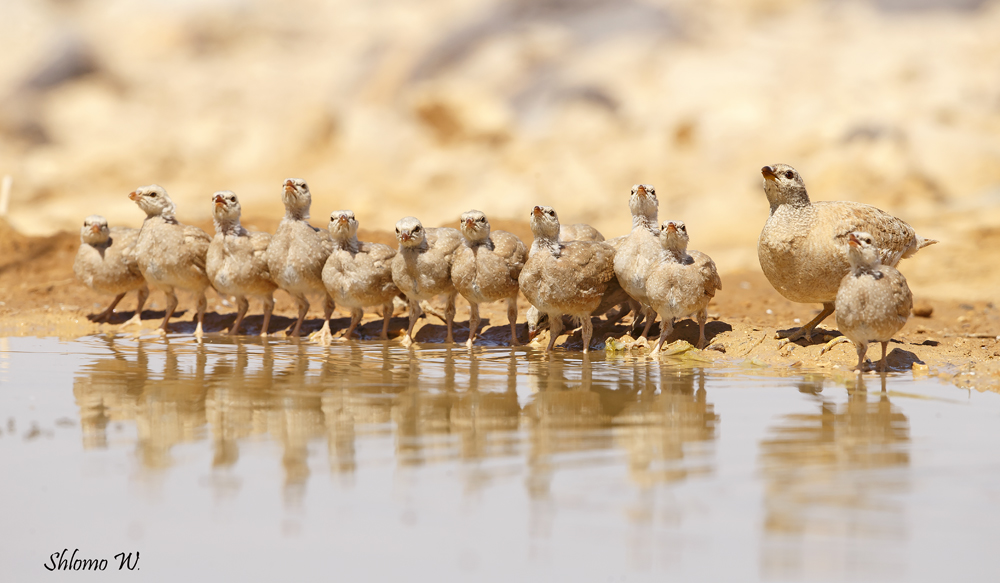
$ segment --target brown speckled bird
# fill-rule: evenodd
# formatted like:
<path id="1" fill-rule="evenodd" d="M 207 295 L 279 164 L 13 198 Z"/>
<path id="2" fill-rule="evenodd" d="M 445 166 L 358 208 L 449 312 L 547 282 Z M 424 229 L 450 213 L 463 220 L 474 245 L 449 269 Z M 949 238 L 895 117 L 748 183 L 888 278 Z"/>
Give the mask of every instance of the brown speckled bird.
<path id="1" fill-rule="evenodd" d="M 298 307 L 298 317 L 291 335 L 298 337 L 301 333 L 301 328 L 309 309 L 308 294 L 321 294 L 324 304 L 324 322 L 319 334 L 321 342 L 328 342 L 331 337 L 329 321 L 335 306 L 323 283 L 322 271 L 333 248 L 333 242 L 328 231 L 315 228 L 308 222 L 311 203 L 311 192 L 303 179 L 287 179 L 283 184 L 282 200 L 286 211 L 272 238 L 265 255 L 271 277 L 277 286 L 292 296 Z"/>
<path id="2" fill-rule="evenodd" d="M 260 299 L 264 308 L 263 321 L 260 336 L 266 336 L 274 304 L 273 293 L 277 286 L 271 279 L 265 256 L 271 237 L 268 233 L 247 231 L 240 223 L 241 206 L 237 196 L 231 191 L 219 191 L 212 195 L 214 224 L 216 232 L 207 252 L 206 270 L 213 287 L 220 293 L 235 297 L 237 304 L 237 316 L 229 334 L 237 334 L 249 306 L 248 296 Z"/>
<path id="3" fill-rule="evenodd" d="M 413 344 L 412 332 L 417 320 L 422 312 L 419 302 L 443 293 L 447 296 L 445 315 L 447 327 L 446 343 L 453 343 L 452 330 L 457 292 L 450 276 L 453 258 L 463 239 L 460 231 L 450 228 L 424 228 L 419 220 L 414 217 L 405 217 L 396 223 L 396 232 L 399 248 L 392 264 L 392 275 L 394 283 L 407 297 L 409 304 L 409 326 L 402 340 L 404 347 Z"/>
<path id="4" fill-rule="evenodd" d="M 204 313 L 207 306 L 205 291 L 210 285 L 206 270 L 206 257 L 211 238 L 199 228 L 179 223 L 175 216 L 176 207 L 163 188 L 155 184 L 137 189 L 128 195 L 147 215 L 139 234 L 134 249 L 134 254 L 138 265 L 149 286 L 163 291 L 167 297 L 166 313 L 160 330 L 164 334 L 178 302 L 175 290 L 179 288 L 191 290 L 197 295 L 197 323 L 195 334 L 199 338 L 203 332 Z"/>
<path id="5" fill-rule="evenodd" d="M 520 289 L 525 296 L 540 312 L 548 315 L 551 331 L 551 337 L 546 350 L 551 351 L 562 328 L 562 315 L 566 314 L 576 318 L 582 323 L 583 351 L 588 352 L 593 329 L 590 316 L 600 303 L 611 282 L 615 279 L 613 259 L 615 250 L 609 243 L 593 241 L 580 241 L 560 242 L 559 237 L 559 220 L 554 208 L 543 206 L 534 206 L 531 213 L 531 227 L 534 239 L 528 258 L 519 278 Z"/>
<path id="6" fill-rule="evenodd" d="M 323 280 L 328 292 L 335 302 L 351 310 L 351 324 L 342 337 L 349 340 L 363 316 L 363 308 L 370 306 L 383 306 L 383 325 L 380 339 L 387 339 L 389 321 L 393 312 L 393 298 L 400 293 L 392 278 L 392 260 L 397 251 L 384 244 L 358 241 L 357 234 L 359 224 L 352 210 L 341 210 L 331 213 L 329 227 L 334 246 L 322 272 Z"/>
<path id="7" fill-rule="evenodd" d="M 135 315 L 122 326 L 139 323 L 142 309 L 149 294 L 148 288 L 134 257 L 133 249 L 139 233 L 138 229 L 117 227 L 109 228 L 107 221 L 102 215 L 90 215 L 84 221 L 81 230 L 81 243 L 76 256 L 73 267 L 76 277 L 83 283 L 96 292 L 115 296 L 110 305 L 102 312 L 91 317 L 94 322 L 107 322 L 113 314 L 116 306 L 130 290 L 137 290 L 137 306 Z"/>
<path id="8" fill-rule="evenodd" d="M 632 187 L 629 203 L 629 207 L 632 215 L 632 230 L 617 246 L 614 261 L 616 275 L 624 291 L 639 303 L 647 320 L 641 336 L 645 338 L 654 319 L 650 302 L 646 292 L 646 281 L 662 254 L 662 250 L 658 239 L 660 232 L 658 224 L 658 202 L 654 188 L 650 185 L 639 184 Z"/>
<path id="9" fill-rule="evenodd" d="M 850 272 L 843 277 L 835 300 L 836 318 L 839 330 L 844 334 L 827 345 L 824 352 L 835 344 L 848 339 L 855 344 L 858 356 L 857 370 L 862 371 L 869 341 L 881 342 L 882 351 L 878 369 L 883 372 L 886 367 L 886 354 L 888 342 L 905 325 L 912 307 L 912 296 L 904 276 L 892 266 L 881 265 L 880 254 L 871 235 L 864 232 L 856 232 L 848 235 L 848 257 L 851 265 Z"/>
<path id="10" fill-rule="evenodd" d="M 894 266 L 902 259 L 911 256 L 920 249 L 937 242 L 917 235 L 912 227 L 903 221 L 875 207 L 860 203 L 844 201 L 811 202 L 801 177 L 795 169 L 784 164 L 763 167 L 764 187 L 770 206 L 770 214 L 758 240 L 758 254 L 762 270 L 774 288 L 789 300 L 801 303 L 822 303 L 823 309 L 814 319 L 788 336 L 788 341 L 804 337 L 809 341 L 813 329 L 835 310 L 834 304 L 841 281 L 850 270 L 846 241 L 850 233 L 858 231 L 870 233 L 879 252 L 882 265 Z"/>
<path id="11" fill-rule="evenodd" d="M 486 215 L 476 209 L 461 214 L 459 225 L 464 241 L 455 254 L 453 261 L 451 275 L 455 287 L 470 304 L 469 336 L 466 344 L 468 348 L 472 347 L 480 321 L 478 304 L 502 300 L 506 300 L 508 320 L 511 332 L 511 345 L 518 345 L 516 334 L 518 279 L 526 259 L 527 249 L 518 237 L 505 231 L 491 231 Z"/>
<path id="12" fill-rule="evenodd" d="M 652 307 L 661 317 L 661 334 L 650 355 L 657 355 L 664 342 L 672 332 L 675 319 L 695 314 L 699 325 L 698 349 L 706 345 L 705 326 L 707 319 L 707 306 L 717 291 L 723 288 L 715 265 L 711 258 L 699 251 L 687 249 L 689 238 L 685 224 L 681 221 L 666 221 L 662 224 L 659 240 L 662 249 L 660 261 L 650 274 L 646 284 L 646 291 Z"/>

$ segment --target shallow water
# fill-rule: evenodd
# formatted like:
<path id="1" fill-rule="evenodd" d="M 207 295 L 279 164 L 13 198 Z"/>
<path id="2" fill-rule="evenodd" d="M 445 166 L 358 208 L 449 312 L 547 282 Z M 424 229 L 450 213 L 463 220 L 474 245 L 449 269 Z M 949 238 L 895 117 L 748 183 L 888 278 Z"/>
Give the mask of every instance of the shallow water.
<path id="1" fill-rule="evenodd" d="M 118 571 L 117 552 L 139 552 L 138 571 L 121 578 L 168 581 L 181 579 L 300 580 L 321 574 L 335 580 L 637 580 L 682 577 L 688 580 L 995 580 L 1000 574 L 1000 558 L 995 551 L 1000 515 L 1000 395 L 971 393 L 937 381 L 906 376 L 778 377 L 769 369 L 701 369 L 679 361 L 606 360 L 602 354 L 556 353 L 550 357 L 534 349 L 399 348 L 397 344 L 355 343 L 325 348 L 305 343 L 211 338 L 199 346 L 188 339 L 110 339 L 101 335 L 73 342 L 28 338 L 0 338 L 0 561 L 6 582 L 58 576 L 45 570 L 54 551 L 79 549 L 77 558 L 107 558 L 109 571 Z M 108 574 L 73 573 L 72 580 L 95 580 Z"/>

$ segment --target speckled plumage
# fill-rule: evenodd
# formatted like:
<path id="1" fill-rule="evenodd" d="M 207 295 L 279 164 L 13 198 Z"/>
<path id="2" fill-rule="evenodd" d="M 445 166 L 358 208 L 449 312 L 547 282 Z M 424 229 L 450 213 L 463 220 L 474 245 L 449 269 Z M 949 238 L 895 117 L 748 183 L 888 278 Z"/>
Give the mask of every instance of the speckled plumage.
<path id="1" fill-rule="evenodd" d="M 298 306 L 298 317 L 291 336 L 299 336 L 309 307 L 308 294 L 320 294 L 324 302 L 324 322 L 320 334 L 323 339 L 330 338 L 329 321 L 335 306 L 324 285 L 322 271 L 333 248 L 333 242 L 328 231 L 314 227 L 308 222 L 311 203 L 311 194 L 306 183 L 301 179 L 287 179 L 283 184 L 282 198 L 286 211 L 271 239 L 265 257 L 272 280 L 292 297 Z"/>
<path id="2" fill-rule="evenodd" d="M 328 292 L 335 302 L 351 310 L 351 323 L 343 337 L 349 340 L 363 316 L 363 308 L 370 306 L 382 306 L 383 318 L 382 339 L 387 339 L 388 326 L 393 310 L 393 298 L 400 293 L 392 278 L 392 260 L 397 251 L 384 244 L 359 241 L 357 237 L 358 223 L 353 212 L 349 210 L 331 212 L 329 227 L 334 246 L 322 272 L 323 281 Z"/>
<path id="3" fill-rule="evenodd" d="M 73 267 L 76 277 L 88 287 L 96 292 L 115 296 L 110 305 L 102 312 L 93 316 L 92 320 L 98 322 L 107 321 L 114 313 L 114 309 L 124 296 L 131 290 L 137 290 L 137 307 L 134 317 L 127 323 L 137 323 L 149 292 L 148 288 L 134 256 L 134 247 L 140 230 L 120 227 L 109 228 L 106 219 L 99 215 L 90 215 L 84 221 L 81 230 L 81 243 L 76 256 Z"/>
<path id="4" fill-rule="evenodd" d="M 274 307 L 273 293 L 277 286 L 271 279 L 265 256 L 271 238 L 270 234 L 261 232 L 250 232 L 240 224 L 241 206 L 237 196 L 232 191 L 219 191 L 212 195 L 214 221 L 216 233 L 208 249 L 206 260 L 206 270 L 213 287 L 220 293 L 236 298 L 238 313 L 229 334 L 236 334 L 249 307 L 248 296 L 260 299 L 264 307 L 264 316 L 261 332 L 262 337 L 267 335 L 270 318 Z"/>
<path id="5" fill-rule="evenodd" d="M 534 237 L 530 253 L 519 278 L 520 289 L 532 305 L 548 316 L 551 329 L 551 338 L 546 350 L 551 351 L 562 328 L 561 315 L 566 314 L 581 320 L 584 352 L 588 352 L 593 329 L 589 315 L 599 306 L 606 291 L 614 277 L 614 249 L 609 243 L 594 241 L 577 241 L 563 242 L 559 240 L 559 221 L 555 211 L 551 207 L 535 206 L 531 214 L 531 227 Z"/>
<path id="6" fill-rule="evenodd" d="M 654 319 L 652 307 L 646 291 L 646 282 L 650 274 L 659 261 L 662 251 L 658 237 L 660 233 L 658 223 L 658 202 L 654 188 L 650 185 L 639 184 L 632 187 L 629 203 L 629 207 L 632 215 L 632 229 L 628 235 L 617 244 L 614 261 L 615 273 L 621 286 L 627 294 L 636 300 L 641 306 L 647 322 L 641 335 L 645 338 Z"/>
<path id="7" fill-rule="evenodd" d="M 770 214 L 758 240 L 758 255 L 763 272 L 776 290 L 789 300 L 802 303 L 822 303 L 824 309 L 818 316 L 788 338 L 794 339 L 804 335 L 808 340 L 813 328 L 834 311 L 834 302 L 842 279 L 850 270 L 846 242 L 849 233 L 859 231 L 870 233 L 879 252 L 883 265 L 894 266 L 902 259 L 911 256 L 920 249 L 937 242 L 917 235 L 912 227 L 903 221 L 873 206 L 855 202 L 835 201 L 811 203 L 799 173 L 789 165 L 779 164 L 762 168 L 764 187 L 770 206 Z"/>
<path id="8" fill-rule="evenodd" d="M 167 296 L 167 307 L 161 330 L 165 332 L 178 302 L 175 289 L 180 288 L 192 291 L 197 295 L 197 323 L 195 335 L 201 336 L 203 328 L 204 313 L 207 306 L 205 291 L 210 285 L 206 270 L 206 257 L 211 238 L 199 228 L 179 223 L 175 216 L 175 206 L 163 188 L 156 184 L 135 189 L 129 196 L 147 215 L 139 234 L 134 249 L 134 254 L 141 272 L 151 288 L 162 290 Z"/>
<path id="9" fill-rule="evenodd" d="M 605 237 L 597 229 L 590 225 L 585 223 L 577 223 L 566 225 L 560 225 L 559 240 L 564 242 L 573 241 L 604 241 Z"/>
<path id="10" fill-rule="evenodd" d="M 396 223 L 396 235 L 400 245 L 392 263 L 392 275 L 394 283 L 407 297 L 409 304 L 409 325 L 402 341 L 405 347 L 413 343 L 412 332 L 421 311 L 419 302 L 443 293 L 447 296 L 446 305 L 447 343 L 453 343 L 452 329 L 455 312 L 455 299 L 458 293 L 451 279 L 451 266 L 455 254 L 464 239 L 458 230 L 450 228 L 424 228 L 417 218 L 405 217 Z"/>
<path id="11" fill-rule="evenodd" d="M 687 249 L 689 238 L 685 224 L 680 221 L 666 221 L 662 224 L 658 242 L 662 245 L 660 259 L 650 274 L 646 284 L 646 290 L 652 307 L 661 318 L 661 333 L 651 355 L 656 355 L 667 338 L 672 332 L 675 319 L 695 314 L 699 325 L 698 349 L 706 345 L 705 326 L 707 319 L 707 307 L 717 290 L 722 290 L 722 283 L 715 265 L 711 258 L 699 251 Z"/>
<path id="12" fill-rule="evenodd" d="M 506 231 L 492 231 L 485 214 L 477 210 L 470 210 L 460 216 L 460 230 L 464 238 L 463 243 L 456 251 L 453 261 L 451 275 L 455 287 L 470 304 L 469 338 L 466 345 L 471 348 L 478 330 L 479 318 L 478 304 L 502 300 L 506 300 L 509 325 L 511 332 L 511 345 L 517 345 L 516 331 L 518 279 L 527 257 L 527 250 L 523 242 L 516 236 Z"/>
<path id="13" fill-rule="evenodd" d="M 905 325 L 912 307 L 912 296 L 904 276 L 897 269 L 880 263 L 880 250 L 875 246 L 873 237 L 865 231 L 849 234 L 847 247 L 851 270 L 843 277 L 835 300 L 836 318 L 839 330 L 855 344 L 859 358 L 857 369 L 862 370 L 869 341 L 879 341 L 882 345 L 882 357 L 879 363 L 879 369 L 884 371 L 887 345 L 893 336 Z"/>

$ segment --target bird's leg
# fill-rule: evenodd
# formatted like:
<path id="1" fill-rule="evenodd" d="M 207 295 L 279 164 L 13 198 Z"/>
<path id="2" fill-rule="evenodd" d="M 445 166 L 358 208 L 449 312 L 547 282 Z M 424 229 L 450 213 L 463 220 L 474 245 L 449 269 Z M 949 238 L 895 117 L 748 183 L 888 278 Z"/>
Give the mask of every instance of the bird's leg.
<path id="1" fill-rule="evenodd" d="M 590 341 L 593 333 L 593 323 L 589 314 L 582 318 L 582 329 L 583 349 L 583 353 L 586 354 L 589 352 Z"/>
<path id="2" fill-rule="evenodd" d="M 778 338 L 782 338 L 786 341 L 778 344 L 780 346 L 804 337 L 807 341 L 811 341 L 812 332 L 814 328 L 835 311 L 835 307 L 833 303 L 824 303 L 821 312 L 812 320 L 797 330 L 784 337 L 780 331 L 777 335 Z"/>
<path id="3" fill-rule="evenodd" d="M 707 308 L 703 308 L 697 315 L 697 319 L 699 326 L 699 338 L 697 348 L 703 350 L 707 342 L 705 334 L 705 327 L 707 320 Z"/>
<path id="4" fill-rule="evenodd" d="M 472 348 L 478 327 L 480 320 L 480 315 L 477 303 L 471 302 L 470 303 L 469 335 L 466 344 L 468 349 Z"/>
<path id="5" fill-rule="evenodd" d="M 421 310 L 418 299 L 409 299 L 409 323 L 407 331 L 402 340 L 402 344 L 405 348 L 411 346 L 413 343 L 412 333 L 416 323 L 421 314 Z"/>
<path id="6" fill-rule="evenodd" d="M 830 351 L 834 347 L 839 344 L 850 341 L 850 339 L 842 335 L 834 338 L 825 344 L 821 350 L 820 355 L 824 354 Z"/>
<path id="7" fill-rule="evenodd" d="M 354 308 L 351 312 L 351 320 L 348 328 L 341 338 L 344 340 L 349 340 L 354 333 L 364 313 L 362 308 Z"/>
<path id="8" fill-rule="evenodd" d="M 330 319 L 335 308 L 335 304 L 331 296 L 326 294 L 323 301 L 324 315 L 323 324 L 320 330 L 310 335 L 310 340 L 318 342 L 325 346 L 329 346 L 332 341 L 332 334 L 330 328 Z"/>
<path id="9" fill-rule="evenodd" d="M 643 306 L 642 309 L 644 317 L 647 319 L 645 326 L 641 335 L 642 338 L 646 338 L 649 331 L 656 318 L 655 312 L 649 307 Z"/>
<path id="10" fill-rule="evenodd" d="M 203 327 L 204 315 L 207 308 L 207 298 L 203 289 L 199 295 L 197 303 L 197 311 L 196 316 L 197 322 L 194 336 L 199 339 L 203 336 Z"/>
<path id="11" fill-rule="evenodd" d="M 552 351 L 557 338 L 563 329 L 562 314 L 549 313 L 548 315 L 550 332 L 550 339 L 545 352 L 550 352 Z"/>
<path id="12" fill-rule="evenodd" d="M 270 319 L 274 308 L 274 300 L 272 295 L 269 295 L 263 302 L 264 311 L 263 320 L 260 336 L 264 337 L 268 336 Z"/>
<path id="13" fill-rule="evenodd" d="M 237 298 L 238 312 L 233 325 L 229 332 L 229 335 L 233 335 L 237 334 L 243 319 L 249 307 L 249 302 L 245 295 Z"/>
<path id="14" fill-rule="evenodd" d="M 454 317 L 456 313 L 456 306 L 455 304 L 457 293 L 456 291 L 448 295 L 445 313 L 447 330 L 446 343 L 450 344 L 454 342 L 452 332 Z"/>
<path id="15" fill-rule="evenodd" d="M 160 328 L 160 334 L 163 335 L 167 334 L 169 321 L 173 314 L 178 303 L 178 299 L 175 292 L 171 289 L 166 292 L 167 300 L 167 304 L 164 318 Z"/>
<path id="16" fill-rule="evenodd" d="M 291 336 L 297 337 L 300 335 L 301 329 L 303 323 L 309 308 L 309 303 L 304 295 L 293 296 L 299 308 L 298 317 Z"/>
<path id="17" fill-rule="evenodd" d="M 383 325 L 381 334 L 380 339 L 384 340 L 388 340 L 388 331 L 390 320 L 392 316 L 393 312 L 393 304 L 391 301 L 383 305 Z"/>
<path id="18" fill-rule="evenodd" d="M 630 311 L 635 314 L 631 325 L 630 326 L 632 332 L 634 328 L 642 323 L 645 317 L 640 303 L 629 297 L 628 302 Z"/>
<path id="19" fill-rule="evenodd" d="M 607 317 L 607 321 L 610 325 L 616 323 L 631 312 L 632 310 L 630 303 L 627 302 L 620 305 L 619 309 L 614 313 Z"/>
<path id="20" fill-rule="evenodd" d="M 866 342 L 858 342 L 856 346 L 858 357 L 858 362 L 855 368 L 858 372 L 864 372 L 864 361 L 868 346 Z"/>
<path id="21" fill-rule="evenodd" d="M 517 307 L 517 297 L 507 298 L 507 311 L 508 319 L 511 331 L 511 346 L 518 346 L 519 344 L 516 335 Z"/>
<path id="22" fill-rule="evenodd" d="M 879 372 L 886 372 L 887 368 L 886 356 L 887 350 L 888 341 L 881 341 L 882 351 L 882 356 L 878 368 Z"/>
<path id="23" fill-rule="evenodd" d="M 655 358 L 659 353 L 665 341 L 673 331 L 673 319 L 671 318 L 661 317 L 661 333 L 653 349 L 648 356 Z"/>
<path id="24" fill-rule="evenodd" d="M 121 329 L 134 325 L 141 326 L 141 314 L 145 303 L 148 298 L 150 292 L 147 286 L 144 285 L 137 290 L 137 305 L 135 313 L 132 318 L 131 318 L 120 326 Z"/>
<path id="25" fill-rule="evenodd" d="M 121 300 L 123 299 L 127 292 L 120 293 L 114 298 L 109 306 L 102 312 L 92 317 L 91 320 L 95 322 L 105 322 L 110 319 L 114 312 L 114 309 Z"/>

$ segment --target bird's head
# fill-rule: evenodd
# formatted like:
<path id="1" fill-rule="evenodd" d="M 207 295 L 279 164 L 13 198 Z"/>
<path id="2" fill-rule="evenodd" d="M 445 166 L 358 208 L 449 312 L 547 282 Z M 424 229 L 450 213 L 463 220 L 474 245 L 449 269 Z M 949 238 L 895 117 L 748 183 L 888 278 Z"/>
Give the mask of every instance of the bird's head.
<path id="1" fill-rule="evenodd" d="M 665 250 L 683 253 L 686 252 L 689 239 L 685 223 L 678 220 L 669 220 L 663 222 L 660 229 L 660 244 Z"/>
<path id="2" fill-rule="evenodd" d="M 460 230 L 466 239 L 473 242 L 482 241 L 488 238 L 490 233 L 490 225 L 484 213 L 478 210 L 470 210 L 461 215 L 459 223 Z"/>
<path id="3" fill-rule="evenodd" d="M 530 224 L 533 235 L 537 238 L 557 239 L 560 228 L 559 220 L 555 210 L 551 207 L 547 206 L 534 206 L 531 213 Z"/>
<path id="4" fill-rule="evenodd" d="M 396 222 L 396 237 L 402 247 L 416 247 L 421 245 L 425 239 L 425 230 L 419 220 L 414 217 L 406 217 Z"/>
<path id="5" fill-rule="evenodd" d="M 881 264 L 879 252 L 872 235 L 866 232 L 857 231 L 848 234 L 848 258 L 853 268 L 875 269 Z"/>
<path id="6" fill-rule="evenodd" d="M 305 181 L 299 178 L 287 178 L 283 184 L 283 189 L 282 200 L 286 208 L 286 214 L 299 219 L 307 219 L 309 216 L 309 211 L 311 204 L 311 193 Z"/>
<path id="7" fill-rule="evenodd" d="M 772 208 L 784 204 L 800 205 L 809 203 L 808 195 L 802 179 L 798 172 L 791 166 L 784 164 L 776 164 L 762 167 L 761 172 L 764 178 L 764 189 L 770 204 Z"/>
<path id="8" fill-rule="evenodd" d="M 332 236 L 336 239 L 349 239 L 356 236 L 359 224 L 353 211 L 349 210 L 339 210 L 331 213 L 328 229 Z"/>
<path id="9" fill-rule="evenodd" d="M 216 220 L 223 221 L 239 220 L 241 212 L 241 205 L 235 193 L 231 191 L 226 190 L 217 192 L 212 195 L 213 204 L 213 215 Z"/>
<path id="10" fill-rule="evenodd" d="M 107 221 L 103 216 L 97 215 L 91 215 L 84 220 L 81 230 L 81 242 L 92 245 L 104 244 L 110 236 L 110 232 Z"/>
<path id="11" fill-rule="evenodd" d="M 143 186 L 138 188 L 129 194 L 129 198 L 135 202 L 147 215 L 147 217 L 158 216 L 165 216 L 172 217 L 175 211 L 175 206 L 164 188 L 154 184 L 147 186 Z"/>
<path id="12" fill-rule="evenodd" d="M 648 184 L 637 184 L 632 187 L 629 203 L 629 207 L 633 217 L 640 217 L 651 220 L 654 228 L 658 213 L 658 200 L 653 186 Z"/>

